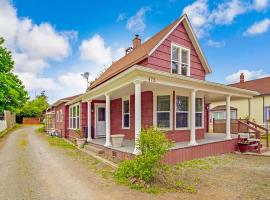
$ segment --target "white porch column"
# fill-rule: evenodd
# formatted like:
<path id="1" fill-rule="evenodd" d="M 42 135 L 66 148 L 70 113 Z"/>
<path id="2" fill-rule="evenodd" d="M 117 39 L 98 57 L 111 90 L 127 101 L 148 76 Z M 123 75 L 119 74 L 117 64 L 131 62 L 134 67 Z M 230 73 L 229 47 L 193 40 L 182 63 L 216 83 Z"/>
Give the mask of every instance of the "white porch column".
<path id="1" fill-rule="evenodd" d="M 191 106 L 191 110 L 190 114 L 191 114 L 190 120 L 191 118 L 190 127 L 190 141 L 188 145 L 190 146 L 194 146 L 197 145 L 196 138 L 196 106 L 195 108 L 196 104 L 196 90 L 192 90 L 191 93 L 191 100 L 190 98 Z"/>
<path id="2" fill-rule="evenodd" d="M 137 142 L 140 136 L 141 128 L 141 83 L 138 79 L 135 83 L 135 146 L 133 154 L 137 154 L 136 155 L 140 153 L 138 147 Z"/>
<path id="3" fill-rule="evenodd" d="M 110 94 L 106 94 L 105 97 L 106 95 L 106 142 L 104 146 L 109 147 L 107 146 L 111 146 L 111 140 L 110 136 L 111 138 L 110 129 Z"/>
<path id="4" fill-rule="evenodd" d="M 87 102 L 87 106 L 88 120 L 88 131 L 87 142 L 91 142 L 92 141 L 91 134 L 91 101 L 89 101 Z"/>
<path id="5" fill-rule="evenodd" d="M 226 98 L 226 138 L 224 138 L 228 140 L 232 139 L 231 134 L 231 119 L 230 106 L 230 102 L 231 96 L 228 95 Z"/>

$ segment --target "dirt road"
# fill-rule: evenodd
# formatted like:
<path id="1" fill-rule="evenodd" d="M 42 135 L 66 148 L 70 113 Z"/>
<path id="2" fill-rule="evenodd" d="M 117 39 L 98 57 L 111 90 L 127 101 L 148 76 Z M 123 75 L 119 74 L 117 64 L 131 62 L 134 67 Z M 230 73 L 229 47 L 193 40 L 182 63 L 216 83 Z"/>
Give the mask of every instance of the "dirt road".
<path id="1" fill-rule="evenodd" d="M 102 178 L 95 173 L 83 166 L 82 166 L 72 159 L 48 145 L 47 141 L 35 132 L 36 126 L 24 126 L 8 136 L 0 147 L 0 200 L 26 200 L 30 199 L 47 200 L 66 200 L 75 199 L 73 200 L 89 199 L 93 200 L 100 199 L 150 199 L 165 199 L 166 197 L 156 197 L 148 194 L 130 190 L 126 187 L 117 185 L 112 181 Z"/>

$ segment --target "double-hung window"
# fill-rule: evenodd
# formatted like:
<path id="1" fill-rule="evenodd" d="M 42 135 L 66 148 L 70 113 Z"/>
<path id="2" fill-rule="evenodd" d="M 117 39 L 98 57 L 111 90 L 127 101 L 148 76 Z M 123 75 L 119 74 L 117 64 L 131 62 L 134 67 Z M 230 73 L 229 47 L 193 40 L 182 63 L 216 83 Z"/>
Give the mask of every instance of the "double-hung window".
<path id="1" fill-rule="evenodd" d="M 189 97 L 181 96 L 176 96 L 176 128 L 188 128 L 189 111 L 188 98 Z"/>
<path id="2" fill-rule="evenodd" d="M 80 106 L 78 105 L 73 105 L 75 106 L 71 106 L 69 110 L 69 125 L 70 129 L 79 129 L 80 125 Z"/>
<path id="3" fill-rule="evenodd" d="M 164 95 L 162 96 L 157 96 L 156 119 L 156 124 L 158 128 L 170 128 L 170 95 Z"/>
<path id="4" fill-rule="evenodd" d="M 122 111 L 123 109 L 122 116 L 122 127 L 126 129 L 130 128 L 130 100 L 128 99 L 123 99 L 122 102 Z"/>
<path id="5" fill-rule="evenodd" d="M 190 50 L 186 48 L 180 46 L 174 45 L 172 45 L 172 53 L 171 51 L 172 57 L 171 56 L 172 60 L 171 66 L 172 68 L 172 73 L 179 74 L 186 76 L 189 76 L 190 74 Z"/>
<path id="6" fill-rule="evenodd" d="M 196 98 L 196 127 L 202 127 L 203 113 L 203 99 L 201 98 Z"/>
<path id="7" fill-rule="evenodd" d="M 63 112 L 64 111 L 60 110 L 60 116 L 59 121 L 62 122 L 63 122 Z"/>

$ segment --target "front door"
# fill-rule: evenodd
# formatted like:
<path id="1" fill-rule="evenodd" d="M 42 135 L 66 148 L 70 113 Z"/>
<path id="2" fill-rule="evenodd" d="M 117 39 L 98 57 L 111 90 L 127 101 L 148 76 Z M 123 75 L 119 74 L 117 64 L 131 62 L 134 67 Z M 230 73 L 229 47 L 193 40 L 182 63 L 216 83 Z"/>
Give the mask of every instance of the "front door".
<path id="1" fill-rule="evenodd" d="M 97 104 L 96 107 L 95 112 L 97 113 L 95 114 L 96 120 L 96 129 L 95 134 L 96 138 L 103 137 L 105 137 L 106 119 L 105 121 L 105 104 Z"/>

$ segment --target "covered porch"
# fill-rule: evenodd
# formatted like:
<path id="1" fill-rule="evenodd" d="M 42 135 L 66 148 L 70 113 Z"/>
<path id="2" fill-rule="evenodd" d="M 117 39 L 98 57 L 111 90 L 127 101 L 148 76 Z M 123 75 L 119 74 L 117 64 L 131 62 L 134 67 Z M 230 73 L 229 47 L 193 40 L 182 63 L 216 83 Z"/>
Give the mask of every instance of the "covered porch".
<path id="1" fill-rule="evenodd" d="M 135 142 L 139 137 L 142 128 L 149 126 L 154 126 L 166 132 L 168 138 L 176 142 L 175 149 L 180 149 L 232 140 L 230 121 L 230 99 L 252 98 L 255 92 L 230 87 L 223 85 L 166 72 L 162 72 L 140 66 L 135 66 L 115 77 L 103 84 L 91 90 L 83 96 L 83 102 L 87 102 L 88 106 L 88 134 L 87 141 L 91 144 L 99 145 L 107 148 L 127 153 L 138 154 L 138 149 Z M 227 117 L 226 122 L 226 134 L 207 134 L 208 121 L 209 113 L 208 114 L 209 104 L 215 100 L 225 100 Z M 124 134 L 126 139 L 123 147 L 116 149 L 111 145 L 111 134 Z M 125 101 L 127 100 L 129 109 L 125 110 Z M 97 123 L 102 122 L 103 126 L 98 127 Z M 96 105 L 102 105 L 100 110 Z"/>
<path id="2" fill-rule="evenodd" d="M 198 146 L 199 145 L 204 145 L 214 143 L 216 143 L 224 141 L 224 134 L 216 133 L 206 133 L 203 139 L 200 139 L 196 140 Z M 132 154 L 134 150 L 135 146 L 135 142 L 134 140 L 124 139 L 122 147 L 112 147 L 114 146 L 107 147 L 110 149 Z M 174 146 L 169 150 L 182 149 L 190 147 L 189 142 L 190 141 L 185 141 L 183 142 L 176 142 L 175 141 Z M 101 147 L 105 146 L 106 140 L 106 138 L 98 138 L 96 139 L 92 139 L 92 142 L 91 140 L 90 144 L 94 144 L 99 146 Z M 232 137 L 232 139 L 237 139 L 237 135 L 233 134 Z"/>

